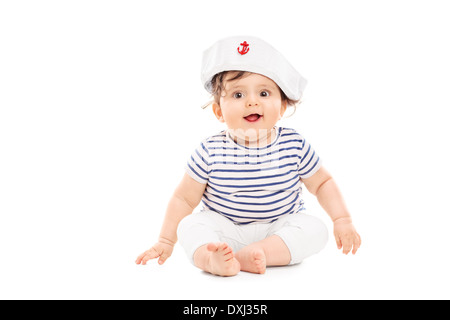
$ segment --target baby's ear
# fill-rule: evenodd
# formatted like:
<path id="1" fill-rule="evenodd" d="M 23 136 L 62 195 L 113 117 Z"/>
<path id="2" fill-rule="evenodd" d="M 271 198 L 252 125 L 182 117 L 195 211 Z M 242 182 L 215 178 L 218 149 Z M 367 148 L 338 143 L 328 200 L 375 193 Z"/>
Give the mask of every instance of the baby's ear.
<path id="1" fill-rule="evenodd" d="M 221 108 L 219 104 L 215 102 L 212 105 L 212 109 L 216 117 L 219 121 L 223 123 L 225 122 L 223 116 Z"/>
<path id="2" fill-rule="evenodd" d="M 282 118 L 287 108 L 287 100 L 282 100 L 282 103 L 280 111 L 279 120 Z"/>

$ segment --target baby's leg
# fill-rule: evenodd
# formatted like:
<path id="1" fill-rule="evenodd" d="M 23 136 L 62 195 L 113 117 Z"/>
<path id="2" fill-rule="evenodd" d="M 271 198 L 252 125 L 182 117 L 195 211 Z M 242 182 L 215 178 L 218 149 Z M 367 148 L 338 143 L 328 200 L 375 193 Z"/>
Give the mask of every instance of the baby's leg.
<path id="1" fill-rule="evenodd" d="M 311 215 L 304 213 L 299 213 L 297 214 L 292 214 L 281 218 L 274 222 L 268 233 L 269 236 L 274 235 L 280 238 L 288 249 L 290 253 L 290 260 L 285 264 L 295 264 L 299 263 L 308 257 L 322 250 L 326 245 L 328 238 L 328 231 L 325 224 L 319 219 Z"/>
<path id="2" fill-rule="evenodd" d="M 304 259 L 320 251 L 326 244 L 328 237 L 328 232 L 324 223 L 317 218 L 313 216 L 302 213 L 282 217 L 272 224 L 265 239 L 251 244 L 245 247 L 236 253 L 236 258 L 241 265 L 241 270 L 256 273 L 264 273 L 266 266 L 280 266 L 299 263 Z"/>
<path id="3" fill-rule="evenodd" d="M 205 271 L 216 275 L 225 276 L 233 276 L 237 274 L 240 270 L 240 265 L 238 261 L 235 257 L 232 248 L 225 243 L 209 243 L 198 248 L 194 254 L 194 264 L 199 268 Z"/>
<path id="4" fill-rule="evenodd" d="M 178 227 L 178 238 L 181 245 L 185 250 L 190 261 L 196 266 L 205 271 L 215 274 L 225 276 L 229 276 L 237 274 L 240 269 L 239 262 L 235 259 L 232 247 L 239 247 L 234 239 L 238 238 L 236 227 L 233 222 L 217 213 L 209 211 L 203 211 L 188 216 L 181 221 Z"/>
<path id="5" fill-rule="evenodd" d="M 236 258 L 239 262 L 241 266 L 241 270 L 249 272 L 262 274 L 265 273 L 266 266 L 280 266 L 289 264 L 291 258 L 289 249 L 281 238 L 275 234 L 267 238 L 249 245 L 245 247 L 236 253 Z"/>

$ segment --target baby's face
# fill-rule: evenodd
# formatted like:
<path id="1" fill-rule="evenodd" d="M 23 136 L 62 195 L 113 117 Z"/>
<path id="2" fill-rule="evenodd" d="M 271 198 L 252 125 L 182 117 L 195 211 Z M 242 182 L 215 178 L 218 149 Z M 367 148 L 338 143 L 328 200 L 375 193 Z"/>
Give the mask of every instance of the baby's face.
<path id="1" fill-rule="evenodd" d="M 230 72 L 225 80 L 225 88 L 220 99 L 220 105 L 214 104 L 213 109 L 219 121 L 226 123 L 232 135 L 249 141 L 253 141 L 261 139 L 267 136 L 284 113 L 287 105 L 285 101 L 282 101 L 280 91 L 275 82 L 268 78 L 259 74 L 253 73 L 240 79 L 229 81 L 226 79 L 232 79 L 235 74 Z"/>

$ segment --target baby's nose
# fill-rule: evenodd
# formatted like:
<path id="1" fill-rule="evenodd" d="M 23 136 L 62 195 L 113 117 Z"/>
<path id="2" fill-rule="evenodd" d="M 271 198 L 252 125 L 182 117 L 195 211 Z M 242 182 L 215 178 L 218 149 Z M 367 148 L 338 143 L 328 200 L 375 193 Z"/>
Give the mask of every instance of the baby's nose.
<path id="1" fill-rule="evenodd" d="M 259 101 L 258 100 L 256 96 L 252 95 L 248 97 L 247 103 L 247 107 L 258 106 Z"/>

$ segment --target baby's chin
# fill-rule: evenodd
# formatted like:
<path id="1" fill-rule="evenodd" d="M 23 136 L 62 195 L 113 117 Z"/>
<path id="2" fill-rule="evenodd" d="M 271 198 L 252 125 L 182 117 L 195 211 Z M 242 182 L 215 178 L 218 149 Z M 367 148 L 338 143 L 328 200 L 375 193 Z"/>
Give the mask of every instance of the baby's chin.
<path id="1" fill-rule="evenodd" d="M 254 129 L 250 128 L 252 129 L 228 129 L 228 131 L 233 138 L 238 142 L 257 143 L 257 142 L 262 140 L 266 140 L 269 135 L 270 135 L 271 129 Z"/>

